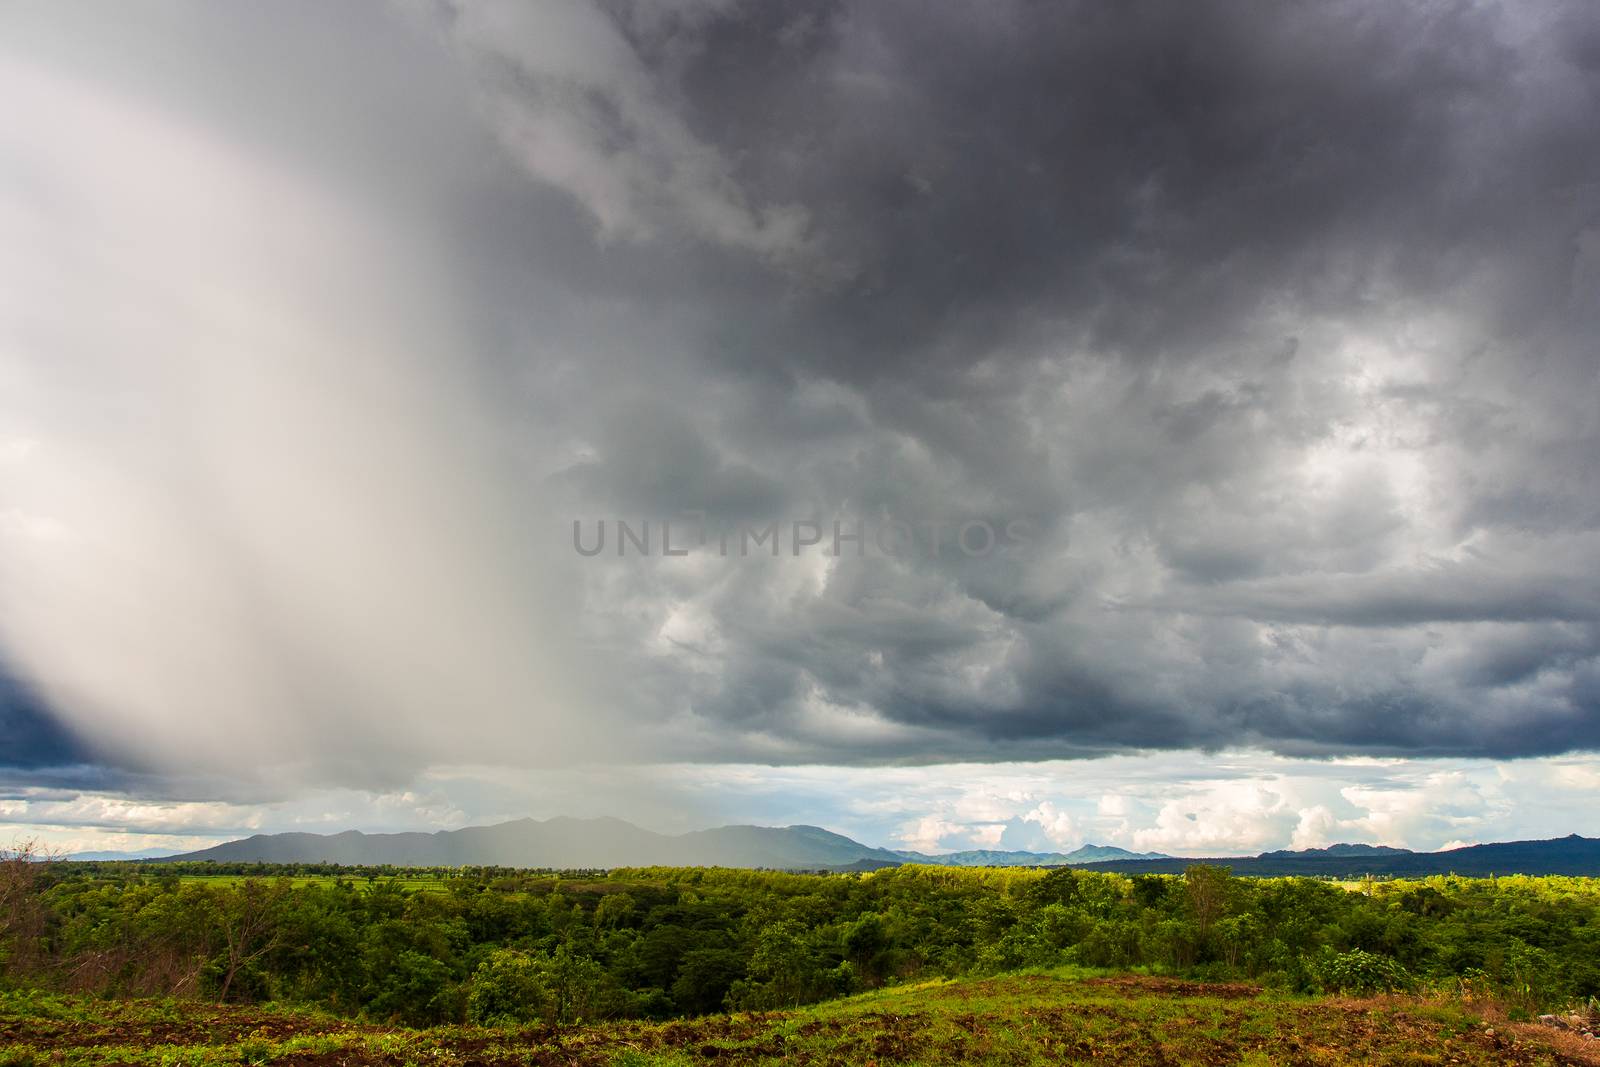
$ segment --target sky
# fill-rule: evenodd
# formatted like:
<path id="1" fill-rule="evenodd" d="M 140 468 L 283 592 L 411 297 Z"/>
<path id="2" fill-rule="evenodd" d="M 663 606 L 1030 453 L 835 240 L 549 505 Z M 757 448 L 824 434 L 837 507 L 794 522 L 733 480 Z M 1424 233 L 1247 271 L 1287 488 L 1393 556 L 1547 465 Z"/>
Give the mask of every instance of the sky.
<path id="1" fill-rule="evenodd" d="M 1419 848 L 1600 830 L 1600 137 L 1600 12 L 1587 2 L 1313 4 L 670 0 L 152 3 L 7 5 L 0 34 L 0 836 L 65 849 L 189 848 L 257 831 L 450 828 L 525 816 L 614 814 L 656 829 L 810 822 L 893 847 L 1067 849 L 1088 841 L 1201 856 L 1363 840 Z"/>

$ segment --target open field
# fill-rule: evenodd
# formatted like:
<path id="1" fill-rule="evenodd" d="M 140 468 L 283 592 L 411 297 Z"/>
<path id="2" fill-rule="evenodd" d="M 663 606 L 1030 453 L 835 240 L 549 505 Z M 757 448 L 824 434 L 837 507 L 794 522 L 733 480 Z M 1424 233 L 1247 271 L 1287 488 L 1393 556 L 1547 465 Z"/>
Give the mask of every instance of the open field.
<path id="1" fill-rule="evenodd" d="M 113 1002 L 36 994 L 12 994 L 0 999 L 0 1059 L 4 1067 L 51 1064 L 81 1067 L 115 1064 L 490 1065 L 792 1064 L 1331 1064 L 1600 1064 L 1600 1043 L 1539 1026 L 1506 1022 L 1483 1005 L 1406 998 L 1308 998 L 1274 994 L 1244 983 L 1208 984 L 1149 977 L 1083 977 L 1065 973 L 1036 973 L 985 979 L 931 982 L 873 992 L 794 1011 L 709 1016 L 677 1022 L 495 1028 L 453 1026 L 419 1029 L 376 1026 L 307 1012 L 149 1000 Z"/>
<path id="2" fill-rule="evenodd" d="M 382 883 L 407 892 L 444 892 L 449 888 L 450 880 L 440 877 L 389 877 L 368 879 L 360 876 L 341 876 L 324 875 L 292 877 L 286 880 L 294 888 L 313 886 L 332 888 L 342 881 L 348 882 L 358 889 L 370 889 Z M 235 886 L 250 880 L 251 876 L 230 874 L 210 875 L 185 874 L 178 877 L 178 883 L 191 883 L 218 886 Z"/>

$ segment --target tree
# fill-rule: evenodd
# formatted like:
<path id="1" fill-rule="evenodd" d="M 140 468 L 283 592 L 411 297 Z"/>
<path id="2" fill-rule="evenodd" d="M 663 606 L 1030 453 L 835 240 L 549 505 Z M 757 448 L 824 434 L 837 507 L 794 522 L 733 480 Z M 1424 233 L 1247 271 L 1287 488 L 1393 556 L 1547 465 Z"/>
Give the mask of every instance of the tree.
<path id="1" fill-rule="evenodd" d="M 680 1011 L 689 1014 L 707 1014 L 720 1010 L 733 984 L 745 976 L 744 958 L 732 948 L 709 947 L 694 949 L 685 955 L 671 989 L 673 999 Z"/>
<path id="2" fill-rule="evenodd" d="M 1199 940 L 1204 943 L 1210 934 L 1213 926 L 1226 912 L 1230 883 L 1231 867 L 1196 864 L 1186 868 L 1184 877 L 1186 893 Z"/>
<path id="3" fill-rule="evenodd" d="M 553 1013 L 546 1021 L 567 1023 L 596 1018 L 603 1014 L 602 997 L 605 973 L 596 961 L 571 950 L 567 944 L 558 947 L 545 966 L 545 981 L 552 994 Z"/>
<path id="4" fill-rule="evenodd" d="M 1215 928 L 1222 945 L 1221 955 L 1231 969 L 1252 959 L 1258 948 L 1261 938 L 1261 922 L 1255 914 L 1247 913 L 1223 918 L 1217 922 Z"/>
<path id="5" fill-rule="evenodd" d="M 461 989 L 447 964 L 421 952 L 406 949 L 393 956 L 385 970 L 378 977 L 374 993 L 367 1005 L 367 1010 L 379 1018 L 393 1018 L 412 1026 L 428 1026 L 460 1019 L 463 1008 Z"/>
<path id="6" fill-rule="evenodd" d="M 14 966 L 17 958 L 31 955 L 35 942 L 43 935 L 48 919 L 48 912 L 39 894 L 56 857 L 46 853 L 34 840 L 26 840 L 9 850 L 0 849 L 0 969 Z"/>
<path id="7" fill-rule="evenodd" d="M 877 957 L 890 945 L 890 939 L 882 917 L 878 912 L 866 912 L 844 930 L 842 940 L 843 953 L 858 971 L 873 979 L 878 977 Z"/>
<path id="8" fill-rule="evenodd" d="M 226 1001 L 237 977 L 246 966 L 275 949 L 281 943 L 283 931 L 279 921 L 279 909 L 291 885 L 285 878 L 268 885 L 257 879 L 248 879 L 239 885 L 223 892 L 218 902 L 217 914 L 218 924 L 225 942 L 224 957 L 221 962 L 218 1002 Z"/>
<path id="9" fill-rule="evenodd" d="M 473 974 L 468 1002 L 468 1016 L 472 1021 L 486 1025 L 531 1022 L 553 1013 L 550 993 L 540 961 L 527 952 L 503 949 L 492 952 Z"/>
<path id="10" fill-rule="evenodd" d="M 792 1007 L 830 993 L 841 976 L 833 974 L 833 969 L 824 970 L 820 956 L 808 942 L 804 928 L 797 921 L 785 920 L 764 926 L 757 936 L 748 967 L 748 978 L 734 983 L 729 992 L 729 1001 L 732 1006 L 747 1010 Z"/>
<path id="11" fill-rule="evenodd" d="M 1063 867 L 1052 870 L 1030 886 L 1027 892 L 1028 899 L 1037 905 L 1070 905 L 1076 903 L 1080 894 L 1081 888 L 1077 874 L 1070 868 Z"/>
<path id="12" fill-rule="evenodd" d="M 636 909 L 634 899 L 626 892 L 607 894 L 597 904 L 593 915 L 595 928 L 605 930 L 631 925 Z"/>

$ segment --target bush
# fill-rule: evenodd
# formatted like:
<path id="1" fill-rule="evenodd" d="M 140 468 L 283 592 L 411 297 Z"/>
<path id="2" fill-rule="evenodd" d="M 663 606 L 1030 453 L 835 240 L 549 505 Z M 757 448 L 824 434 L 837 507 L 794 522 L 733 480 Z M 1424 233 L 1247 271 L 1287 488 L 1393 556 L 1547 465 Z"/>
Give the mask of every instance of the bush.
<path id="1" fill-rule="evenodd" d="M 483 1025 L 500 1025 L 537 1021 L 546 1010 L 550 998 L 540 964 L 527 953 L 510 949 L 494 951 L 474 972 L 468 999 L 468 1019 Z"/>
<path id="2" fill-rule="evenodd" d="M 421 952 L 407 950 L 393 957 L 375 986 L 375 991 L 367 1006 L 367 1011 L 376 1018 L 393 1019 L 412 1026 L 426 1026 L 459 1020 L 461 1011 L 460 988 L 447 965 Z"/>
<path id="3" fill-rule="evenodd" d="M 1328 955 L 1318 962 L 1317 975 L 1322 986 L 1326 991 L 1354 994 L 1369 994 L 1405 990 L 1412 986 L 1413 980 L 1404 967 L 1391 957 L 1357 949 L 1347 952 Z"/>

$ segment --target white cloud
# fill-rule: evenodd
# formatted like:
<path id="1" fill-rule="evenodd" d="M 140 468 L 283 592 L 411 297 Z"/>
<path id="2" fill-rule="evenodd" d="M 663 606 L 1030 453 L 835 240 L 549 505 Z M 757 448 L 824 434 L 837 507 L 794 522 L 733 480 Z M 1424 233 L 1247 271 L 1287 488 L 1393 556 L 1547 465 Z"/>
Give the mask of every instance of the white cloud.
<path id="1" fill-rule="evenodd" d="M 927 852 L 936 852 L 949 850 L 948 842 L 951 838 L 962 837 L 971 833 L 970 827 L 930 815 L 915 820 L 901 828 L 896 838 L 905 849 Z"/>
<path id="2" fill-rule="evenodd" d="M 1340 827 L 1347 824 L 1341 822 L 1325 804 L 1303 809 L 1298 813 L 1298 820 L 1290 840 L 1290 847 L 1296 849 L 1319 848 L 1335 843 Z"/>
<path id="3" fill-rule="evenodd" d="M 1037 824 L 1052 844 L 1061 849 L 1069 849 L 1079 843 L 1077 831 L 1072 816 L 1059 808 L 1052 801 L 1045 801 L 1022 816 L 1022 821 Z"/>
<path id="4" fill-rule="evenodd" d="M 1133 831 L 1133 840 L 1140 848 L 1185 854 L 1214 852 L 1231 848 L 1260 850 L 1282 837 L 1288 809 L 1285 797 L 1277 788 L 1259 782 L 1230 782 L 1201 783 L 1201 788 L 1163 804 L 1157 813 L 1155 826 Z"/>
<path id="5" fill-rule="evenodd" d="M 414 787 L 389 791 L 309 790 L 292 799 L 258 804 L 143 799 L 123 794 L 27 789 L 0 803 L 0 836 L 39 836 L 56 847 L 118 848 L 118 844 L 79 844 L 132 833 L 178 836 L 208 843 L 249 832 L 444 829 L 524 817 L 619 815 L 658 831 L 675 832 L 732 822 L 823 825 L 869 844 L 931 852 L 993 847 L 1048 851 L 1095 843 L 1178 854 L 1224 856 L 1355 841 L 1431 850 L 1457 843 L 1559 836 L 1588 827 L 1596 789 L 1548 790 L 1553 774 L 1600 774 L 1600 759 L 1572 757 L 1518 762 L 1518 777 L 1503 783 L 1491 761 L 1307 761 L 1234 751 L 1211 757 L 1204 778 L 1191 777 L 1194 755 L 1183 753 L 1065 762 L 865 768 L 729 765 L 583 766 L 534 775 L 487 765 L 441 767 L 423 773 Z"/>
<path id="6" fill-rule="evenodd" d="M 1129 806 L 1126 798 L 1117 794 L 1103 794 L 1096 803 L 1096 811 L 1097 815 L 1112 817 L 1125 817 L 1129 812 Z"/>

